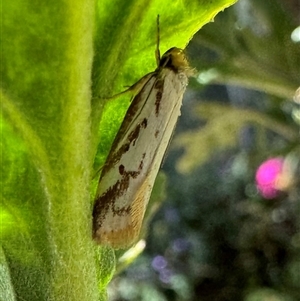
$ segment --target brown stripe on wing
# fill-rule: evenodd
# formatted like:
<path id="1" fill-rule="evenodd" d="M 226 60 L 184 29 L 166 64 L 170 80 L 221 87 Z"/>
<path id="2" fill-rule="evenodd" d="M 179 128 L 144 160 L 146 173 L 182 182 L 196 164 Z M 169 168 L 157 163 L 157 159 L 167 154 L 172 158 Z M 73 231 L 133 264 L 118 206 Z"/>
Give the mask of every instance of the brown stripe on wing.
<path id="1" fill-rule="evenodd" d="M 157 89 L 155 97 L 156 97 L 155 100 L 156 111 L 155 112 L 157 117 L 159 115 L 160 103 L 162 98 L 164 86 L 164 79 L 162 78 L 158 78 L 156 82 L 154 87 Z"/>
<path id="2" fill-rule="evenodd" d="M 116 249 L 125 248 L 130 246 L 137 241 L 140 232 L 147 203 L 148 203 L 149 195 L 152 188 L 149 184 L 147 178 L 143 184 L 140 188 L 136 195 L 128 212 L 128 216 L 126 216 L 126 220 L 128 220 L 128 223 L 125 227 L 109 231 L 105 231 L 104 229 L 100 228 L 95 231 L 93 235 L 95 240 L 99 243 L 104 245 L 108 245 Z"/>
<path id="3" fill-rule="evenodd" d="M 141 123 L 137 124 L 137 126 L 129 133 L 128 137 L 127 142 L 122 145 L 118 150 L 118 151 L 110 153 L 106 163 L 105 164 L 105 168 L 103 168 L 103 171 L 101 175 L 100 181 L 105 174 L 111 167 L 116 165 L 120 160 L 123 154 L 129 151 L 131 145 L 135 145 L 137 139 L 138 139 L 140 132 L 141 129 L 145 129 L 147 126 L 147 120 L 148 119 L 144 118 Z M 113 151 L 113 147 L 112 146 L 112 151 Z M 114 146 L 115 142 L 113 145 Z"/>
<path id="4" fill-rule="evenodd" d="M 146 129 L 148 121 L 145 117 L 141 122 L 139 122 L 136 126 L 129 134 L 128 132 L 132 125 L 140 115 L 138 112 L 141 112 L 144 106 L 148 100 L 149 96 L 157 81 L 156 78 L 146 98 L 145 99 L 144 90 L 151 79 L 155 76 L 157 76 L 156 72 L 153 72 L 147 81 L 144 86 L 141 90 L 134 98 L 132 103 L 127 111 L 124 119 L 116 136 L 114 140 L 105 164 L 103 168 L 101 176 L 100 181 L 105 174 L 111 167 L 116 165 L 120 160 L 123 154 L 129 151 L 132 141 L 134 145 L 139 135 L 141 129 Z M 142 106 L 139 105 L 142 103 Z"/>
<path id="5" fill-rule="evenodd" d="M 108 212 L 112 210 L 113 216 L 124 216 L 129 214 L 131 209 L 131 204 L 127 206 L 122 207 L 116 206 L 116 200 L 123 196 L 124 192 L 129 188 L 131 178 L 133 179 L 137 178 L 140 174 L 143 168 L 144 164 L 144 159 L 146 155 L 144 152 L 137 171 L 126 171 L 125 166 L 120 164 L 119 168 L 119 172 L 122 178 L 118 180 L 115 184 L 109 187 L 101 196 L 96 199 L 93 210 L 93 236 L 96 237 L 97 235 L 97 231 L 102 225 Z"/>

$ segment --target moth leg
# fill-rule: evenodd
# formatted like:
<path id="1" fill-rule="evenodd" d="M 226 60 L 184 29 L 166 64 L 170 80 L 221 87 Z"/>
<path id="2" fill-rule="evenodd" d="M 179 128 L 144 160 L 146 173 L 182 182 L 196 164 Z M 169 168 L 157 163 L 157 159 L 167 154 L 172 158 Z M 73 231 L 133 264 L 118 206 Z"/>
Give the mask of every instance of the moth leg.
<path id="1" fill-rule="evenodd" d="M 96 179 L 94 178 L 99 177 L 99 175 L 102 171 L 105 165 L 105 164 L 101 166 L 95 170 L 94 171 L 94 176 L 93 174 L 92 179 Z"/>
<path id="2" fill-rule="evenodd" d="M 150 78 L 155 74 L 155 72 L 151 72 L 142 77 L 141 79 L 131 86 L 129 87 L 125 90 L 112 96 L 106 98 L 104 99 L 111 100 L 117 98 L 122 95 L 125 94 L 129 93 L 133 94 L 133 96 L 137 95 L 145 85 Z"/>

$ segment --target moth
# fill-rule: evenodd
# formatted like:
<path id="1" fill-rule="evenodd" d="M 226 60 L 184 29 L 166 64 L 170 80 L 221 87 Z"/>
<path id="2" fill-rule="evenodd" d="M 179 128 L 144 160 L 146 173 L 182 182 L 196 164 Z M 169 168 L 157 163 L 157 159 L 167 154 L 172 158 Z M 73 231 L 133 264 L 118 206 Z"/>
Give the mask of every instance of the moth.
<path id="1" fill-rule="evenodd" d="M 141 228 L 143 219 L 156 177 L 177 121 L 182 103 L 182 98 L 188 84 L 188 77 L 192 75 L 193 71 L 190 67 L 183 50 L 176 47 L 169 49 L 161 58 L 159 52 L 159 38 L 157 39 L 156 58 L 158 65 L 156 70 L 146 75 L 130 88 L 138 91 L 134 97 L 111 147 L 109 154 L 103 167 L 98 186 L 93 211 L 93 237 L 96 242 L 102 245 L 106 245 L 116 249 L 128 248 L 137 241 Z"/>

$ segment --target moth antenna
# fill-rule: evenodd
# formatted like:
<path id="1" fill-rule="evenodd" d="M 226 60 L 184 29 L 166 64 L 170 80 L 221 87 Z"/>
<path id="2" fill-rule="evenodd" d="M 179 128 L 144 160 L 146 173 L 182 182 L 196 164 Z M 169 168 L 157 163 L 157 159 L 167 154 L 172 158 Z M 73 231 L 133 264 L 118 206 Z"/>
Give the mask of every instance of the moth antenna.
<path id="1" fill-rule="evenodd" d="M 159 13 L 157 16 L 157 34 L 156 49 L 155 53 L 157 66 L 159 67 L 160 63 L 160 59 L 161 59 L 159 46 L 160 40 L 160 34 L 159 19 Z"/>

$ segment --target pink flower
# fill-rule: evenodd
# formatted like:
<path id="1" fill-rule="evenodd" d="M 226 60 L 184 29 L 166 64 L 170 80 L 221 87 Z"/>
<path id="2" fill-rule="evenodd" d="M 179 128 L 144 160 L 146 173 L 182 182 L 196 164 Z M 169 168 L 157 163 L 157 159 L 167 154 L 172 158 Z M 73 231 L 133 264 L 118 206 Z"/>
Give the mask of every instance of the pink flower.
<path id="1" fill-rule="evenodd" d="M 284 160 L 281 156 L 276 158 L 272 158 L 266 161 L 260 165 L 256 172 L 256 184 L 258 189 L 260 193 L 264 198 L 269 199 L 275 198 L 278 194 L 280 190 L 278 183 L 278 179 L 279 180 L 283 170 Z"/>

